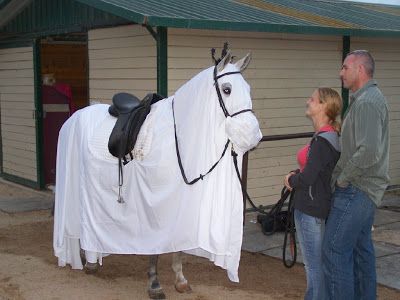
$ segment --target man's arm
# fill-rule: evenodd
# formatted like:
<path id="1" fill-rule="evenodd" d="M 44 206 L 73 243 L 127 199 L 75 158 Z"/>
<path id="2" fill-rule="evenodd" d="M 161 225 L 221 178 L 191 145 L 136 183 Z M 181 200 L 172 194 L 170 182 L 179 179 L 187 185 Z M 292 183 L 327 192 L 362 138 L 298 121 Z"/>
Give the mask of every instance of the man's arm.
<path id="1" fill-rule="evenodd" d="M 374 165 L 377 161 L 379 157 L 379 151 L 381 151 L 380 144 L 382 134 L 383 122 L 379 108 L 372 104 L 373 103 L 361 103 L 357 112 L 356 113 L 354 121 L 355 131 L 355 140 L 356 150 L 348 162 L 346 163 L 337 179 L 337 184 L 340 186 L 346 186 L 355 178 L 362 176 L 368 168 Z"/>

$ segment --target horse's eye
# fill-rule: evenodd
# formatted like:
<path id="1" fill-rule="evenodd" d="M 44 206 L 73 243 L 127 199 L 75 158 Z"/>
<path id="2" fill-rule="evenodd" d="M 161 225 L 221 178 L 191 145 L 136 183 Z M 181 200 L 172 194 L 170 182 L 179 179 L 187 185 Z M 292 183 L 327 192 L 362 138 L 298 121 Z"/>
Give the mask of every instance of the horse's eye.
<path id="1" fill-rule="evenodd" d="M 221 87 L 224 94 L 226 95 L 230 95 L 232 90 L 232 88 L 230 84 L 228 83 L 223 83 Z"/>
<path id="2" fill-rule="evenodd" d="M 225 94 L 230 95 L 231 91 L 231 89 L 229 88 L 224 88 L 223 91 Z"/>

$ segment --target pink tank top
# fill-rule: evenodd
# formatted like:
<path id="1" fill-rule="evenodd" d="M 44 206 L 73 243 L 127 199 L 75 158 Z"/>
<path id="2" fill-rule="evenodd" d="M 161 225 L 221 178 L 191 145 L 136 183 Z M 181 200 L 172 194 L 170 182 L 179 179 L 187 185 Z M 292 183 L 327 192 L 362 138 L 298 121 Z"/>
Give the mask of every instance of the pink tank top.
<path id="1" fill-rule="evenodd" d="M 310 146 L 309 142 L 308 144 L 301 148 L 297 153 L 297 161 L 301 172 L 304 168 L 307 162 L 309 148 Z M 325 125 L 327 126 L 323 126 L 318 132 L 328 132 L 335 131 L 333 127 L 330 125 Z"/>

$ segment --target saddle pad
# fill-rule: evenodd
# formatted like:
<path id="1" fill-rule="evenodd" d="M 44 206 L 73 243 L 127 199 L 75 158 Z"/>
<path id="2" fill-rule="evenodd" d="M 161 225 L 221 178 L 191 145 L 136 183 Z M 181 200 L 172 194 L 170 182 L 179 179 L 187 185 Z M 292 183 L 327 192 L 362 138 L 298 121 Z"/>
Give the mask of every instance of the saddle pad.
<path id="1" fill-rule="evenodd" d="M 88 144 L 88 148 L 92 155 L 97 159 L 105 161 L 112 161 L 117 163 L 117 158 L 111 155 L 108 149 L 108 140 L 116 121 L 116 118 L 109 115 L 106 115 L 103 121 L 99 125 L 96 129 L 94 129 L 93 133 L 89 139 Z"/>
<path id="2" fill-rule="evenodd" d="M 92 135 L 89 140 L 88 145 L 89 151 L 98 159 L 105 161 L 111 161 L 117 163 L 117 158 L 112 155 L 109 151 L 108 147 L 108 143 L 109 137 L 113 129 L 116 122 L 116 118 L 111 116 L 112 115 L 107 115 L 97 128 L 94 131 Z M 133 159 L 139 161 L 143 160 L 150 151 L 152 142 L 152 130 L 153 118 L 151 112 L 147 117 L 141 128 L 134 148 L 132 152 Z"/>

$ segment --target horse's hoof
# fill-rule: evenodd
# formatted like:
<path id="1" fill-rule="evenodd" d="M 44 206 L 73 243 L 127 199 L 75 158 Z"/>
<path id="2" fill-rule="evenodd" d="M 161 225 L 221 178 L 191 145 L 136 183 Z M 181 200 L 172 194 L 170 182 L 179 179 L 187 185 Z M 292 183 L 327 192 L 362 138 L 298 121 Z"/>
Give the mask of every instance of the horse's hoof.
<path id="1" fill-rule="evenodd" d="M 99 269 L 99 265 L 98 263 L 94 263 L 86 262 L 84 269 L 85 269 L 85 273 L 88 274 L 93 274 L 97 273 Z"/>
<path id="2" fill-rule="evenodd" d="M 177 282 L 175 285 L 175 289 L 180 293 L 191 293 L 192 291 L 191 287 L 190 286 L 187 281 L 183 282 Z"/>
<path id="3" fill-rule="evenodd" d="M 150 289 L 148 290 L 148 294 L 150 298 L 151 299 L 166 299 L 166 296 L 162 289 Z"/>

